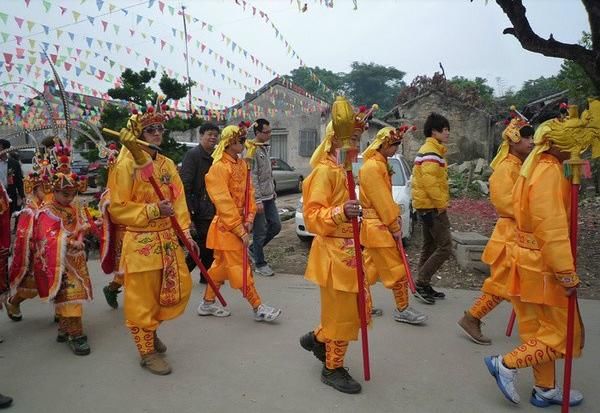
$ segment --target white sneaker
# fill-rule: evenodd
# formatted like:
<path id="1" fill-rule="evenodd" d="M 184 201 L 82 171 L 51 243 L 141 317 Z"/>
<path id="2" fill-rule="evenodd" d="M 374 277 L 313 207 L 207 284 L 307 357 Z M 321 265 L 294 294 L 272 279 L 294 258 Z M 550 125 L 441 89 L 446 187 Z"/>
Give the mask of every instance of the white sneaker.
<path id="1" fill-rule="evenodd" d="M 532 389 L 532 394 L 530 400 L 531 404 L 537 407 L 547 407 L 551 405 L 562 405 L 563 393 L 562 389 L 558 386 L 552 389 L 544 390 L 536 386 Z M 583 400 L 583 396 L 581 392 L 572 388 L 570 391 L 570 396 L 569 405 L 574 406 L 579 405 Z"/>
<path id="2" fill-rule="evenodd" d="M 223 307 L 215 301 L 216 302 L 207 302 L 202 300 L 199 305 L 197 309 L 198 315 L 203 316 L 227 317 L 231 315 L 231 312 Z"/>
<path id="3" fill-rule="evenodd" d="M 510 401 L 516 404 L 520 403 L 520 397 L 515 388 L 515 381 L 517 373 L 517 369 L 511 369 L 504 366 L 502 362 L 502 356 L 497 355 L 495 356 L 485 356 L 484 361 L 491 375 L 495 377 L 497 385 L 505 397 Z"/>
<path id="4" fill-rule="evenodd" d="M 254 317 L 255 321 L 273 322 L 281 315 L 282 311 L 281 309 L 277 309 L 273 307 L 269 306 L 265 304 L 260 304 L 258 308 L 254 312 Z"/>
<path id="5" fill-rule="evenodd" d="M 393 319 L 396 321 L 416 325 L 424 323 L 428 317 L 424 314 L 414 308 L 408 305 L 404 310 L 400 311 L 400 310 L 396 308 L 393 313 Z"/>
<path id="6" fill-rule="evenodd" d="M 274 272 L 268 264 L 263 265 L 265 266 L 257 267 L 255 269 L 255 273 L 261 276 L 270 277 L 274 275 Z"/>

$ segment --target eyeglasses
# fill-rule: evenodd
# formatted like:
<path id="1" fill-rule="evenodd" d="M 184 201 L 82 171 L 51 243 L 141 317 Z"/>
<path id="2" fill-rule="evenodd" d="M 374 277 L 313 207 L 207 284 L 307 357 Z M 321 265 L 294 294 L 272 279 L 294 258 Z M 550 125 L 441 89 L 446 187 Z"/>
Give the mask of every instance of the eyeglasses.
<path id="1" fill-rule="evenodd" d="M 157 132 L 163 133 L 165 129 L 163 126 L 150 126 L 146 128 L 143 131 L 151 134 Z"/>

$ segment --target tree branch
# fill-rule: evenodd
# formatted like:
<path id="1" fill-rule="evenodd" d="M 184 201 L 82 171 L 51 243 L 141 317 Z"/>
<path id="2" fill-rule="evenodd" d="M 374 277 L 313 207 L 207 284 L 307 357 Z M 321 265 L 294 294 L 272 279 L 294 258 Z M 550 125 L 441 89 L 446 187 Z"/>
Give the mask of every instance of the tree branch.
<path id="1" fill-rule="evenodd" d="M 600 50 L 600 3 L 596 0 L 581 0 L 587 12 L 589 17 L 590 29 L 592 40 L 592 50 Z"/>
<path id="2" fill-rule="evenodd" d="M 588 53 L 592 53 L 580 45 L 563 43 L 555 40 L 551 37 L 547 40 L 542 38 L 535 33 L 531 27 L 526 15 L 526 9 L 523 5 L 521 0 L 496 0 L 496 2 L 503 10 L 513 25 L 513 27 L 505 29 L 502 33 L 514 35 L 521 44 L 524 49 L 543 54 L 547 56 L 567 59 L 577 61 L 581 58 L 582 54 Z"/>

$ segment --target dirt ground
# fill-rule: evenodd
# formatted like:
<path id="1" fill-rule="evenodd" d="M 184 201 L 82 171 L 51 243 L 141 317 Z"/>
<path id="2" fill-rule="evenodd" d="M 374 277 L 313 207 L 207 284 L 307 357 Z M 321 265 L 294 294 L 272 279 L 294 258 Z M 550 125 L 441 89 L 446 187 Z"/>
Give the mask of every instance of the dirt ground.
<path id="1" fill-rule="evenodd" d="M 580 204 L 579 223 L 578 273 L 583 281 L 578 294 L 583 298 L 600 299 L 600 244 L 598 234 L 600 227 L 600 197 L 584 199 Z M 265 249 L 267 260 L 276 272 L 303 275 L 305 269 L 310 244 L 299 240 L 295 233 L 294 218 L 282 223 L 282 232 Z M 494 210 L 488 200 L 458 199 L 453 201 L 449 213 L 452 231 L 474 231 L 486 236 L 490 236 L 497 218 Z M 441 287 L 478 290 L 488 275 L 479 272 L 463 271 L 452 255 L 434 277 L 434 284 Z M 415 230 L 407 248 L 407 253 L 412 270 L 416 272 L 422 239 L 420 224 L 416 224 Z"/>

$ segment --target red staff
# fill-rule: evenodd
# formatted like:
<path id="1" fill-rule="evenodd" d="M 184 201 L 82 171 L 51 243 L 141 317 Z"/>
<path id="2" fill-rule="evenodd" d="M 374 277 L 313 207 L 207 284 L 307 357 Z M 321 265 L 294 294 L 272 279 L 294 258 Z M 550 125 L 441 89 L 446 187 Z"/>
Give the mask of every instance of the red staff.
<path id="1" fill-rule="evenodd" d="M 170 222 L 178 237 L 188 251 L 193 260 L 200 270 L 202 274 L 213 290 L 216 296 L 222 305 L 227 306 L 226 302 L 220 293 L 219 289 L 209 275 L 201 261 L 188 239 L 175 216 L 169 216 Z M 165 201 L 166 199 L 153 175 L 149 174 L 148 179 L 156 194 L 161 201 Z M 107 128 L 103 128 L 103 132 L 116 136 L 120 136 L 119 132 Z M 137 143 L 146 146 L 151 146 L 146 142 L 138 139 Z"/>
<path id="2" fill-rule="evenodd" d="M 101 238 L 101 231 L 99 227 L 98 227 L 87 206 L 84 206 L 84 212 L 86 216 L 86 218 L 91 229 L 95 236 L 99 239 Z"/>
<path id="3" fill-rule="evenodd" d="M 416 294 L 416 288 L 408 260 L 401 240 L 397 240 L 396 244 L 401 256 L 404 267 L 406 272 L 408 283 L 410 289 L 412 294 Z"/>
<path id="4" fill-rule="evenodd" d="M 243 224 L 245 224 L 250 210 L 250 186 L 251 166 L 252 158 L 250 157 L 246 159 L 246 168 L 245 191 L 244 197 L 243 218 Z M 248 297 L 247 296 L 248 272 L 248 249 L 244 244 L 242 251 L 242 264 L 243 268 L 242 279 L 242 293 L 244 298 Z M 251 123 L 242 121 L 238 126 L 243 130 L 247 129 Z"/>

